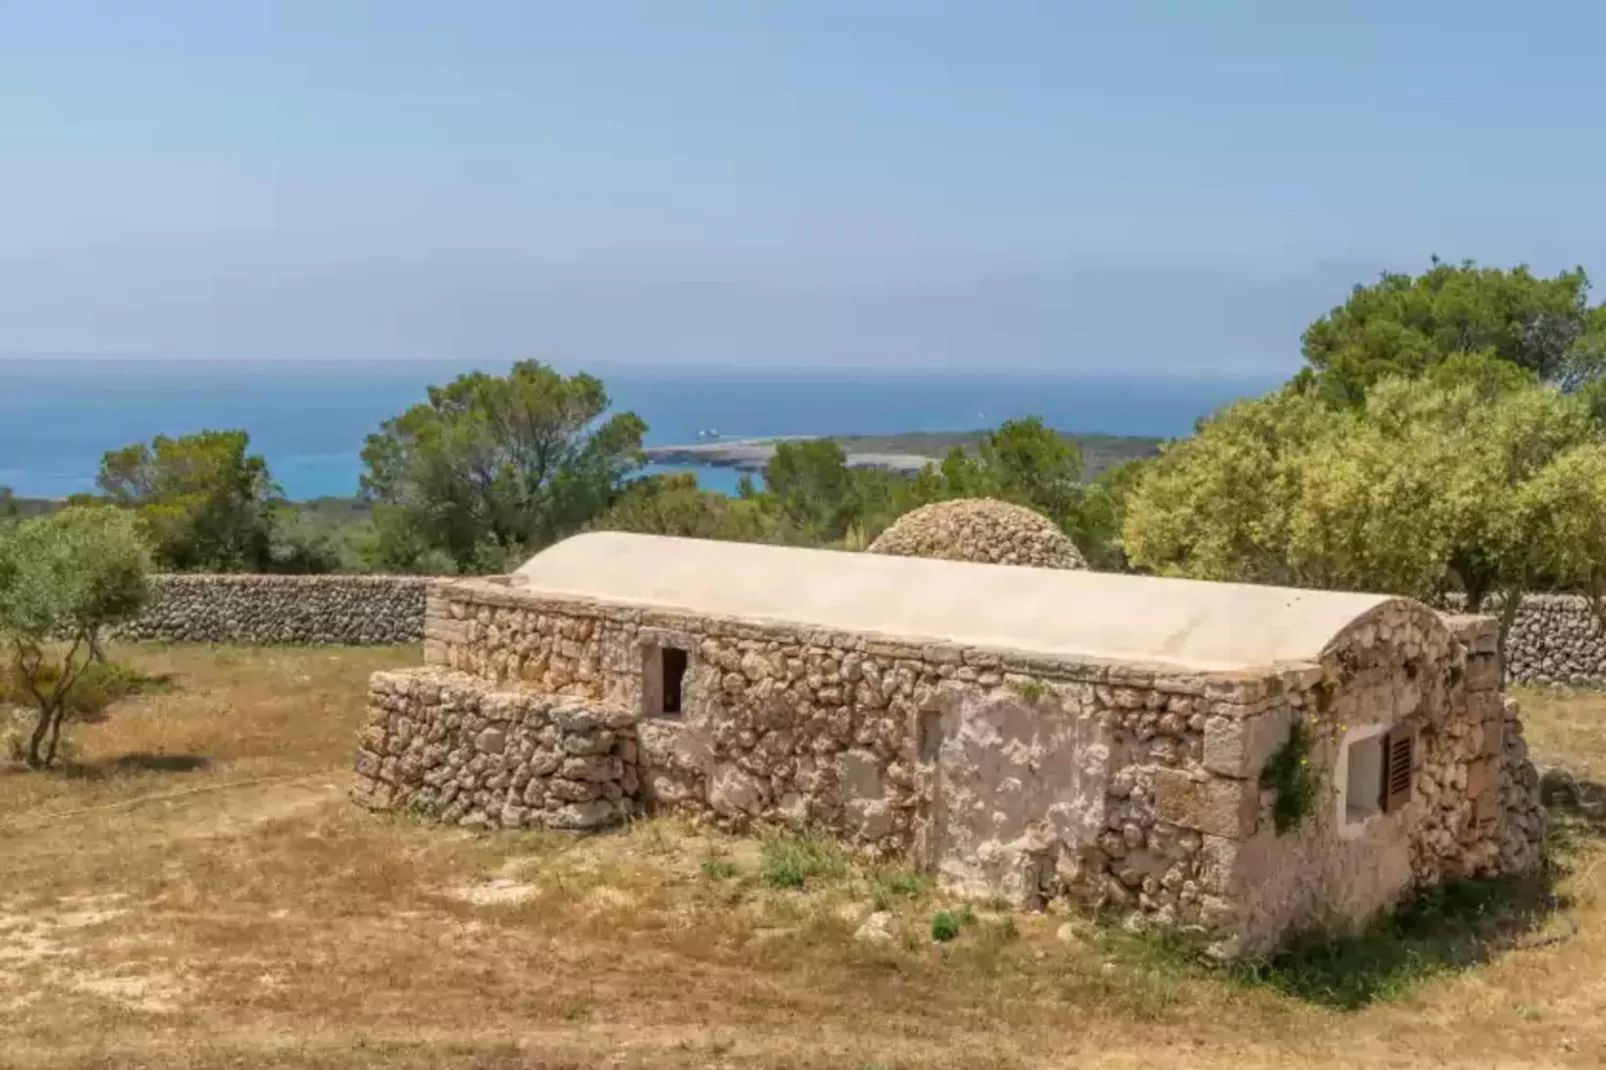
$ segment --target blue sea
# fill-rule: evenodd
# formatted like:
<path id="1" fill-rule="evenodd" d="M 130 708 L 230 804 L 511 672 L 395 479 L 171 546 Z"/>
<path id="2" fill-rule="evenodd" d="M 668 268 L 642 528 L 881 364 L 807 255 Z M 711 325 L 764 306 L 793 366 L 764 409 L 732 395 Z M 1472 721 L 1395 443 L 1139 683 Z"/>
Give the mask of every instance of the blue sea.
<path id="1" fill-rule="evenodd" d="M 182 361 L 178 360 L 60 358 L 34 361 L 0 360 L 0 484 L 25 497 L 60 497 L 91 489 L 102 453 L 161 434 L 174 436 L 205 429 L 245 428 L 289 498 L 354 495 L 361 467 L 358 455 L 365 437 L 386 419 L 425 399 L 426 386 L 443 383 L 474 366 L 441 362 Z M 716 429 L 725 438 L 743 437 L 974 430 L 1032 414 L 1065 431 L 1164 436 L 1186 435 L 1199 417 L 1236 398 L 1266 391 L 1275 379 L 1098 379 L 1044 374 L 632 369 L 599 372 L 618 408 L 636 411 L 649 424 L 648 446 L 696 442 L 699 429 Z M 728 493 L 739 476 L 730 469 L 696 468 L 701 484 Z"/>

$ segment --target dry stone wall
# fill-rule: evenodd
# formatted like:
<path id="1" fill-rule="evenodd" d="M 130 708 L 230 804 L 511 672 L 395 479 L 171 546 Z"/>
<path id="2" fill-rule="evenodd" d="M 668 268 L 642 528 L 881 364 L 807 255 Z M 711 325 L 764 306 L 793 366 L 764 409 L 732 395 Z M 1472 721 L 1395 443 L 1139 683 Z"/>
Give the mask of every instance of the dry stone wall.
<path id="1" fill-rule="evenodd" d="M 139 620 L 122 631 L 123 636 L 134 640 L 200 643 L 377 645 L 415 643 L 422 639 L 425 598 L 430 579 L 416 576 L 201 574 L 176 574 L 155 576 L 153 600 Z"/>
<path id="2" fill-rule="evenodd" d="M 1086 569 L 1086 560 L 1069 537 L 1049 518 L 1028 508 L 1003 501 L 985 498 L 948 500 L 922 506 L 898 518 L 867 547 L 870 553 L 1061 569 Z"/>
<path id="3" fill-rule="evenodd" d="M 1506 643 L 1507 679 L 1513 683 L 1556 684 L 1576 686 L 1606 686 L 1606 629 L 1587 598 L 1574 595 L 1531 595 L 1524 598 L 1514 618 Z"/>
<path id="4" fill-rule="evenodd" d="M 540 828 L 586 832 L 615 824 L 633 814 L 638 786 L 635 714 L 586 702 L 521 692 L 489 692 L 480 681 L 462 674 L 425 669 L 376 673 L 370 683 L 367 721 L 360 734 L 353 799 L 374 810 L 402 809 L 467 827 Z"/>

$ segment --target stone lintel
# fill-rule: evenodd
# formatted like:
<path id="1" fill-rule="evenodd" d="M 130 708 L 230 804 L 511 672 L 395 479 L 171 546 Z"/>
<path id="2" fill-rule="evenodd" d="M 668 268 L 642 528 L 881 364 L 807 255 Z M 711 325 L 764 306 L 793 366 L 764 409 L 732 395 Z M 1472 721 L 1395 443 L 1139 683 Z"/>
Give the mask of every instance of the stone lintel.
<path id="1" fill-rule="evenodd" d="M 1191 773 L 1182 769 L 1162 768 L 1153 772 L 1154 807 L 1157 817 L 1180 827 L 1227 839 L 1242 840 L 1253 834 L 1257 816 L 1259 792 L 1257 782 L 1211 775 Z"/>

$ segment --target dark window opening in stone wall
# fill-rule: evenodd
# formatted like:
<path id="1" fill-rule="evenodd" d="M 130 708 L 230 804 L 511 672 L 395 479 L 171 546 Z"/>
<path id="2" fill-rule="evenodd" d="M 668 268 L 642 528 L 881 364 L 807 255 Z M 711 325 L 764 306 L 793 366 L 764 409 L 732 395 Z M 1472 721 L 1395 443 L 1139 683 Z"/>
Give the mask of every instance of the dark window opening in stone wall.
<path id="1" fill-rule="evenodd" d="M 666 647 L 661 649 L 662 677 L 663 682 L 662 701 L 662 713 L 667 716 L 680 716 L 683 711 L 683 686 L 688 664 L 687 652 L 677 648 Z"/>

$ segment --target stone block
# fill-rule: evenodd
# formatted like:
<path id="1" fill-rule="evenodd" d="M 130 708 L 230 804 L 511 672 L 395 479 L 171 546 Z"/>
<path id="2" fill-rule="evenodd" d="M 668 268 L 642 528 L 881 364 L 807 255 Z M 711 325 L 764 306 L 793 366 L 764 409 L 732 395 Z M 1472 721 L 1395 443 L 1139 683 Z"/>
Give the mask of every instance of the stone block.
<path id="1" fill-rule="evenodd" d="M 739 769 L 733 764 L 718 765 L 709 779 L 707 803 L 718 813 L 730 816 L 757 814 L 764 806 L 764 795 L 762 786 L 755 778 Z"/>
<path id="2" fill-rule="evenodd" d="M 1505 723 L 1503 717 L 1483 724 L 1483 738 L 1482 755 L 1487 758 L 1496 759 L 1503 754 L 1505 745 Z"/>
<path id="3" fill-rule="evenodd" d="M 1255 716 L 1240 718 L 1216 715 L 1207 719 L 1204 732 L 1203 765 L 1212 772 L 1237 779 L 1257 780 L 1266 763 L 1287 738 L 1292 720 L 1292 711 L 1285 707 Z"/>
<path id="4" fill-rule="evenodd" d="M 1162 820 L 1209 835 L 1238 840 L 1248 837 L 1254 832 L 1259 795 L 1256 781 L 1208 775 L 1200 776 L 1178 769 L 1156 769 L 1152 778 L 1155 814 Z"/>
<path id="5" fill-rule="evenodd" d="M 1497 768 L 1494 762 L 1487 758 L 1480 758 L 1469 763 L 1466 768 L 1466 785 L 1465 792 L 1468 798 L 1476 799 L 1491 791 L 1496 785 L 1496 774 Z"/>
<path id="6" fill-rule="evenodd" d="M 620 810 L 615 804 L 604 799 L 595 799 L 562 806 L 546 815 L 545 824 L 550 828 L 562 830 L 583 831 L 599 828 L 612 823 L 620 818 Z"/>
<path id="7" fill-rule="evenodd" d="M 1494 690 L 1501 686 L 1502 678 L 1499 654 L 1483 654 L 1469 655 L 1466 661 L 1464 685 L 1468 691 Z"/>

